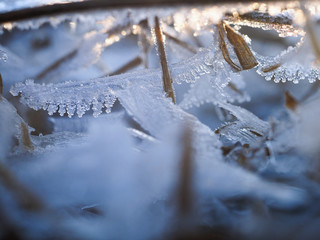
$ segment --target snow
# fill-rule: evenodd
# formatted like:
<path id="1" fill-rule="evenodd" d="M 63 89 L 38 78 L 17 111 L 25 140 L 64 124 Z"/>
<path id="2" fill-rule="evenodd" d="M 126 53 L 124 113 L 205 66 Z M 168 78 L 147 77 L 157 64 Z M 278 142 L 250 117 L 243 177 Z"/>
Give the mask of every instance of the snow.
<path id="1" fill-rule="evenodd" d="M 90 224 L 82 226 L 78 232 L 86 236 L 94 236 L 99 238 L 100 234 L 109 238 L 126 239 L 130 236 L 136 236 L 140 239 L 149 239 L 160 234 L 167 227 L 166 222 L 170 221 L 173 209 L 162 206 L 161 202 L 169 201 L 172 196 L 177 178 L 178 160 L 181 154 L 180 141 L 182 129 L 173 125 L 160 134 L 161 142 L 155 143 L 143 152 L 137 152 L 133 151 L 134 142 L 129 132 L 121 122 L 111 125 L 106 125 L 102 119 L 92 123 L 85 141 L 76 144 L 71 142 L 65 146 L 57 147 L 52 151 L 43 152 L 35 160 L 17 163 L 13 165 L 14 172 L 23 167 L 24 171 L 19 173 L 19 178 L 28 186 L 33 186 L 32 188 L 51 209 L 66 209 L 70 206 L 79 206 L 97 205 L 105 217 L 99 220 L 92 220 L 96 223 L 94 235 L 91 231 Z M 303 204 L 306 200 L 305 193 L 300 189 L 268 183 L 241 169 L 219 161 L 217 151 L 213 160 L 208 154 L 196 156 L 195 169 L 195 181 L 201 202 L 213 198 L 227 198 L 236 195 L 251 195 L 264 200 L 275 206 L 288 208 Z M 77 227 L 82 225 L 81 219 L 77 220 L 69 213 L 65 213 L 63 225 Z M 215 184 L 219 182 L 225 182 L 225 184 Z M 149 211 L 150 206 L 155 210 Z M 34 224 L 38 224 L 35 219 Z"/>

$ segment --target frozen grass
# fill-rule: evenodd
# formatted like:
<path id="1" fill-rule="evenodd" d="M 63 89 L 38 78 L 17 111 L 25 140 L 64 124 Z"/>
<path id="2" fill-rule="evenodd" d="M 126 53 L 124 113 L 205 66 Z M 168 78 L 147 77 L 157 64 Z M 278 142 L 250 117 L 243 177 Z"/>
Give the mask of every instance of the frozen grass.
<path id="1" fill-rule="evenodd" d="M 272 3 L 203 5 L 194 7 L 179 5 L 162 7 L 107 10 L 86 13 L 80 12 L 4 24 L 0 40 L 0 221 L 0 239 L 282 239 L 317 239 L 319 235 L 320 166 L 319 161 L 319 113 L 318 19 L 320 15 L 316 2 L 308 2 L 303 5 L 296 3 Z M 0 8 L 9 11 L 25 5 L 18 1 L 0 3 Z"/>

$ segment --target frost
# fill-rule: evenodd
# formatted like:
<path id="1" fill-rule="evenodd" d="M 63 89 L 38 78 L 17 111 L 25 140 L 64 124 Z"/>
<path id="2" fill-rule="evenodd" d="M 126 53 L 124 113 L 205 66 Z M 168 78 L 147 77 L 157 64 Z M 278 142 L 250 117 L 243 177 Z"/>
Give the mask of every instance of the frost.
<path id="1" fill-rule="evenodd" d="M 79 82 L 70 81 L 63 83 L 42 85 L 36 84 L 31 80 L 27 80 L 25 84 L 20 83 L 11 89 L 11 93 L 15 96 L 21 92 L 22 96 L 21 101 L 34 109 L 43 109 L 48 110 L 49 114 L 53 114 L 59 107 L 59 112 L 61 116 L 67 111 L 69 117 L 73 116 L 76 110 L 79 117 L 83 115 L 85 111 L 89 110 L 91 106 L 95 117 L 101 113 L 101 109 L 105 107 L 106 112 L 110 112 L 112 106 L 116 99 L 118 90 L 129 88 L 134 84 L 139 85 L 142 91 L 153 91 L 147 88 L 143 85 L 151 85 L 147 82 L 152 82 L 156 87 L 158 91 L 162 92 L 161 81 L 161 72 L 158 70 L 144 70 L 144 72 L 137 72 L 115 76 Z M 170 68 L 172 77 L 176 83 L 181 83 L 182 81 L 189 82 L 196 82 L 202 75 L 213 75 L 210 79 L 212 86 L 221 89 L 226 86 L 231 79 L 228 71 L 232 71 L 230 66 L 222 60 L 223 58 L 218 47 L 213 45 L 209 48 L 200 50 L 200 52 L 189 59 L 173 65 Z"/>
<path id="2" fill-rule="evenodd" d="M 260 119 L 256 116 L 250 112 L 243 108 L 229 104 L 225 103 L 220 103 L 219 106 L 224 109 L 230 112 L 236 119 L 236 121 L 226 123 L 215 132 L 217 132 L 228 139 L 230 141 L 234 143 L 237 142 L 244 144 L 256 145 L 263 141 L 266 136 L 267 138 L 270 127 L 268 123 Z"/>
<path id="3" fill-rule="evenodd" d="M 257 58 L 259 62 L 259 66 L 257 72 L 264 77 L 268 81 L 272 80 L 277 83 L 282 82 L 290 81 L 296 84 L 305 79 L 312 83 L 320 79 L 320 70 L 318 65 L 316 62 L 316 56 L 315 56 L 308 37 L 302 37 L 295 47 L 290 47 L 275 57 L 264 57 L 260 55 L 256 54 Z"/>
<path id="4" fill-rule="evenodd" d="M 147 19 L 152 21 L 156 15 L 162 18 L 166 18 L 172 15 L 179 7 L 175 8 L 138 8 L 120 9 L 105 11 L 100 10 L 96 11 L 92 11 L 88 14 L 74 13 L 58 15 L 47 17 L 41 17 L 37 19 L 26 20 L 15 22 L 6 23 L 1 26 L 1 33 L 5 30 L 11 31 L 12 29 L 17 28 L 23 30 L 37 29 L 43 25 L 47 23 L 55 27 L 64 22 L 69 22 L 74 24 L 74 27 L 85 25 L 89 28 L 97 30 L 103 30 L 104 26 L 106 28 L 117 25 L 121 27 L 126 26 L 131 26 L 136 25 L 143 20 Z"/>
<path id="5" fill-rule="evenodd" d="M 250 12 L 243 14 L 239 16 L 230 16 L 226 19 L 228 23 L 233 24 L 240 26 L 246 26 L 254 28 L 260 28 L 264 30 L 276 30 L 280 37 L 284 37 L 304 35 L 305 32 L 300 28 L 293 26 L 293 19 L 294 17 L 292 12 L 284 11 L 273 16 L 267 13 L 259 12 Z"/>
<path id="6" fill-rule="evenodd" d="M 2 61 L 7 62 L 8 58 L 7 53 L 4 51 L 0 50 L 0 57 Z"/>
<path id="7" fill-rule="evenodd" d="M 208 74 L 212 76 L 212 86 L 222 87 L 226 86 L 231 79 L 230 74 L 233 70 L 229 64 L 224 60 L 222 53 L 218 45 L 218 36 L 215 32 L 213 40 L 209 47 L 200 49 L 198 53 L 188 59 L 176 64 L 172 66 L 171 72 L 172 76 L 177 83 L 179 83 L 182 81 L 189 83 L 193 83 L 197 81 L 202 75 L 206 75 Z"/>
<path id="8" fill-rule="evenodd" d="M 319 67 L 307 67 L 307 68 L 297 63 L 287 64 L 285 63 L 274 70 L 270 72 L 266 73 L 262 71 L 257 72 L 264 77 L 268 81 L 272 80 L 276 83 L 282 82 L 283 83 L 289 81 L 294 82 L 292 83 L 297 84 L 302 80 L 306 79 L 311 83 L 315 82 L 316 80 L 320 79 Z"/>
<path id="9" fill-rule="evenodd" d="M 241 87 L 244 83 L 240 77 L 235 73 L 225 72 L 225 74 L 229 76 L 232 80 L 229 85 L 222 87 L 219 85 L 212 85 L 212 81 L 210 81 L 211 75 L 208 75 L 203 77 L 195 83 L 191 85 L 190 89 L 185 95 L 183 99 L 179 105 L 183 108 L 187 109 L 193 106 L 199 107 L 202 104 L 207 103 L 211 103 L 217 105 L 221 102 L 231 102 L 231 103 L 236 101 L 242 103 L 240 102 L 248 101 L 250 98 L 246 93 L 241 91 L 242 87 Z M 239 88 L 232 86 L 240 86 Z"/>
<path id="10" fill-rule="evenodd" d="M 297 2 L 283 3 L 268 3 L 171 6 L 150 8 L 124 8 L 46 17 L 25 21 L 3 24 L 2 49 L 9 59 L 0 63 L 4 86 L 0 110 L 0 157 L 4 164 L 21 183 L 22 187 L 32 190 L 37 198 L 44 203 L 44 209 L 37 213 L 16 203 L 25 196 L 16 198 L 4 184 L 0 166 L 0 218 L 6 220 L 28 239 L 185 239 L 185 235 L 201 239 L 203 233 L 222 233 L 222 238 L 271 239 L 275 237 L 286 239 L 303 219 L 313 230 L 304 230 L 301 239 L 318 235 L 318 221 L 314 217 L 319 207 L 319 131 L 319 84 L 308 84 L 319 79 L 317 60 L 307 35 L 303 29 L 304 22 L 298 20 L 301 8 Z M 160 19 L 166 50 L 168 65 L 178 105 L 174 104 L 164 91 L 162 74 L 155 48 L 151 48 L 153 22 L 156 16 Z M 253 38 L 243 35 L 231 35 L 241 31 L 241 26 L 250 26 L 243 29 L 250 37 L 251 27 L 266 30 L 275 29 L 279 37 L 300 36 L 300 42 L 274 57 L 266 57 L 269 49 L 292 43 L 293 38 L 285 39 L 269 35 L 272 45 L 267 47 L 263 30 Z M 19 113 L 36 129 L 30 137 L 34 147 L 31 151 L 22 148 L 21 118 L 13 106 L 6 99 L 9 89 L 24 105 L 15 102 Z M 46 31 L 50 43 L 44 46 L 32 45 L 42 31 Z M 312 19 L 316 19 L 320 8 L 315 4 L 307 3 Z M 292 91 L 293 107 L 289 107 L 288 92 L 283 107 L 284 91 Z M 245 71 L 244 62 L 247 57 L 256 69 Z M 38 124 L 51 124 L 43 134 Z M 48 25 L 38 28 L 43 22 L 54 26 L 63 22 L 56 30 Z M 137 64 L 127 64 L 129 59 L 138 59 Z M 179 212 L 187 202 L 189 210 Z M 0 225 L 0 239 L 6 228 Z M 274 84 L 288 81 L 300 84 Z M 257 73 L 269 80 L 273 82 L 265 82 Z M 256 51 L 251 55 L 251 42 Z M 9 100 L 14 102 L 19 100 L 10 96 Z M 30 28 L 39 30 L 19 31 Z"/>
<path id="11" fill-rule="evenodd" d="M 160 134 L 158 141 L 142 152 L 137 152 L 132 149 L 134 145 L 127 129 L 121 122 L 113 125 L 108 125 L 103 121 L 95 121 L 91 126 L 86 141 L 76 144 L 68 144 L 62 148 L 58 148 L 54 151 L 40 154 L 36 161 L 25 161 L 15 165 L 14 169 L 27 186 L 33 186 L 34 191 L 42 196 L 50 209 L 63 213 L 62 218 L 58 222 L 69 230 L 68 234 L 77 233 L 85 238 L 92 237 L 97 238 L 101 236 L 114 239 L 127 239 L 131 236 L 137 236 L 141 239 L 149 239 L 161 235 L 166 229 L 166 224 L 172 221 L 173 210 L 167 203 L 176 194 L 175 186 L 178 180 L 177 171 L 179 164 L 178 160 L 181 153 L 181 128 L 172 125 Z M 211 156 L 195 158 L 194 184 L 197 188 L 196 192 L 200 208 L 207 209 L 207 203 L 217 199 L 226 199 L 235 196 L 245 196 L 249 195 L 267 202 L 268 205 L 275 207 L 283 207 L 287 209 L 302 206 L 307 199 L 304 190 L 267 182 L 248 172 L 217 160 L 217 154 L 214 160 Z M 92 214 L 90 218 L 84 218 L 84 209 L 95 205 L 101 214 L 97 219 Z M 232 216 L 231 212 L 226 211 L 220 218 L 227 219 Z M 38 226 L 37 219 L 28 219 Z M 124 232 L 118 229 L 123 229 L 124 223 L 127 227 Z M 222 206 L 218 206 L 216 210 L 222 210 Z M 24 171 L 17 171 L 22 166 Z M 94 229 L 89 223 L 94 223 Z M 217 213 L 211 213 L 214 217 Z"/>
<path id="12" fill-rule="evenodd" d="M 59 113 L 62 117 L 66 112 L 70 118 L 74 115 L 76 110 L 79 117 L 81 117 L 85 112 L 89 110 L 91 105 L 95 115 L 101 114 L 101 109 L 105 106 L 107 111 L 112 107 L 116 99 L 113 91 L 108 87 L 102 85 L 100 80 L 100 87 L 98 82 L 88 82 L 85 84 L 79 84 L 71 81 L 60 84 L 39 85 L 34 83 L 33 80 L 27 80 L 25 84 L 18 84 L 16 88 L 12 90 L 12 94 L 17 95 L 21 91 L 27 91 L 27 89 L 32 90 L 28 93 L 32 95 L 22 99 L 31 107 L 36 110 L 41 109 L 48 110 L 48 113 L 51 115 L 57 111 L 59 106 Z M 47 89 L 52 98 L 47 98 L 46 93 Z"/>

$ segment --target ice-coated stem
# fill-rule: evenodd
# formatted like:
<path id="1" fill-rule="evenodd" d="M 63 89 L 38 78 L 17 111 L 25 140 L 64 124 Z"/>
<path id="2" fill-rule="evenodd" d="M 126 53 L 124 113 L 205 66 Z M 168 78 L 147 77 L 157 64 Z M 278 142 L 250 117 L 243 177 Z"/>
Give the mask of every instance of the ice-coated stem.
<path id="1" fill-rule="evenodd" d="M 163 80 L 164 90 L 167 93 L 168 97 L 172 98 L 173 103 L 176 103 L 175 99 L 174 90 L 173 92 L 172 82 L 173 82 L 171 77 L 170 74 L 167 61 L 165 50 L 163 35 L 162 31 L 160 27 L 159 19 L 156 15 L 155 20 L 155 33 L 158 51 L 159 56 L 161 65 L 162 73 Z"/>
<path id="2" fill-rule="evenodd" d="M 287 25 L 291 25 L 293 24 L 293 20 L 285 15 L 281 15 L 273 16 L 266 12 L 267 13 L 256 11 L 253 11 L 241 14 L 238 13 L 234 15 L 233 13 L 226 13 L 226 19 L 231 22 L 236 20 L 247 21 L 264 23 L 269 24 Z"/>

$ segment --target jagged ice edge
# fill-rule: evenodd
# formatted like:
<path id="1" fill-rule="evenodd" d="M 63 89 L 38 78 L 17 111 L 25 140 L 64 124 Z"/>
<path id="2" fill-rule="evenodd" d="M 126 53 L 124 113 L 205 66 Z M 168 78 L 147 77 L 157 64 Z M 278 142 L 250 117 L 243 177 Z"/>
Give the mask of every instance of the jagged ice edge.
<path id="1" fill-rule="evenodd" d="M 95 79 L 87 80 L 81 82 L 69 81 L 62 83 L 42 85 L 33 83 L 33 80 L 28 80 L 24 83 L 19 83 L 12 87 L 10 91 L 12 95 L 16 96 L 21 92 L 21 102 L 36 110 L 41 109 L 47 110 L 50 115 L 58 111 L 62 117 L 67 111 L 69 117 L 73 117 L 75 110 L 80 118 L 86 111 L 90 110 L 90 106 L 92 105 L 93 114 L 96 118 L 101 112 L 101 108 L 105 107 L 108 114 L 115 101 L 117 96 L 115 90 L 119 89 L 123 89 L 127 87 L 131 84 L 136 84 L 143 86 L 149 79 L 159 79 L 153 82 L 153 85 L 157 85 L 159 91 L 163 93 L 162 86 L 162 77 L 160 69 L 155 70 L 145 70 L 122 74 L 110 77 L 104 77 Z M 211 47 L 207 49 L 202 49 L 195 55 L 189 59 L 173 65 L 170 68 L 173 80 L 179 84 L 180 82 L 194 83 L 204 75 L 206 74 L 215 76 L 222 68 L 228 65 L 216 63 L 215 56 L 216 49 Z M 223 76 L 218 78 L 211 78 L 212 87 L 224 88 L 232 78 Z"/>

